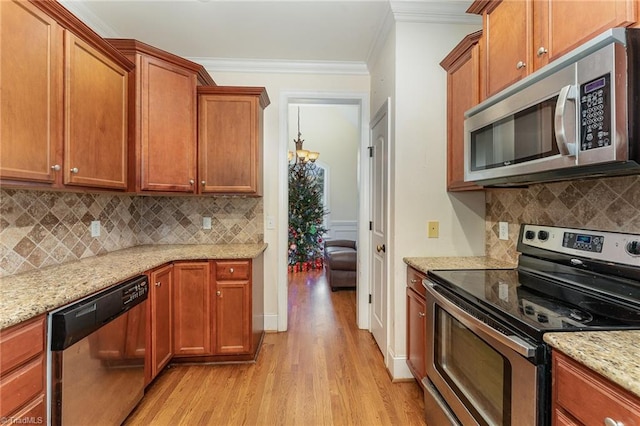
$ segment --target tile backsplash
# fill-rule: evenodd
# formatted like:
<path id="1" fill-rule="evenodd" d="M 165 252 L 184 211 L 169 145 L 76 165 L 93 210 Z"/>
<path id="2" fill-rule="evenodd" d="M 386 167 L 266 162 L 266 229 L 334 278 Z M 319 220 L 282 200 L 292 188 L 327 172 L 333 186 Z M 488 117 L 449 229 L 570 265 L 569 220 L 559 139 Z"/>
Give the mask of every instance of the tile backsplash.
<path id="1" fill-rule="evenodd" d="M 164 244 L 227 243 L 258 243 L 263 241 L 263 203 L 261 198 L 217 197 L 175 197 L 141 196 L 122 194 L 97 194 L 0 189 L 0 276 L 5 276 L 79 259 L 138 245 L 156 243 Z M 89 227 L 92 220 L 101 221 L 101 236 L 95 238 L 90 236 Z M 202 219 L 205 215 L 212 218 L 212 230 L 202 230 Z"/>
<path id="2" fill-rule="evenodd" d="M 640 233 L 640 176 L 632 176 L 581 180 L 532 185 L 527 188 L 515 189 L 486 189 L 486 254 L 494 258 L 517 261 L 516 247 L 520 224 L 524 223 L 541 224 L 609 231 Z M 499 240 L 498 222 L 505 221 L 509 223 L 509 240 Z"/>

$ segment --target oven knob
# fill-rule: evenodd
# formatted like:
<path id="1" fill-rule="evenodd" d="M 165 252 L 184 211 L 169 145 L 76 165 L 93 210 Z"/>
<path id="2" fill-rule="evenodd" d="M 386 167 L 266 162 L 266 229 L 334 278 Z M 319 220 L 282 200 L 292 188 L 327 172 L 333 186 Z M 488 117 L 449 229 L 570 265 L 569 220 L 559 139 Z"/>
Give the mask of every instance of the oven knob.
<path id="1" fill-rule="evenodd" d="M 626 248 L 626 250 L 630 255 L 635 256 L 640 256 L 640 242 L 636 240 L 627 243 Z"/>
<path id="2" fill-rule="evenodd" d="M 529 230 L 525 232 L 525 239 L 529 240 L 533 240 L 535 237 L 535 233 L 536 232 Z"/>
<path id="3" fill-rule="evenodd" d="M 539 313 L 537 316 L 537 318 L 538 322 L 543 323 L 548 323 L 549 321 L 548 316 L 545 314 Z"/>
<path id="4" fill-rule="evenodd" d="M 526 305 L 524 308 L 524 310 L 525 314 L 530 315 L 536 314 L 535 313 L 535 309 L 530 305 Z"/>
<path id="5" fill-rule="evenodd" d="M 542 241 L 546 241 L 548 239 L 549 235 L 548 231 L 545 231 L 541 230 L 539 231 L 538 232 L 538 239 Z"/>

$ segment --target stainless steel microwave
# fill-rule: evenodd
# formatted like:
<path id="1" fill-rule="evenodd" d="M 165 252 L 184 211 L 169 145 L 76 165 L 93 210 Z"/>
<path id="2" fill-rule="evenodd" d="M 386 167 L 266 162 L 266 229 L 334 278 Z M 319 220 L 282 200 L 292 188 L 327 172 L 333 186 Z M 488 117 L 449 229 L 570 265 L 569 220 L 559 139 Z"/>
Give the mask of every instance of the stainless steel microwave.
<path id="1" fill-rule="evenodd" d="M 464 152 L 465 181 L 475 182 L 485 186 L 509 186 L 540 182 L 589 177 L 640 173 L 640 29 L 613 28 L 609 30 L 471 109 L 465 113 Z"/>

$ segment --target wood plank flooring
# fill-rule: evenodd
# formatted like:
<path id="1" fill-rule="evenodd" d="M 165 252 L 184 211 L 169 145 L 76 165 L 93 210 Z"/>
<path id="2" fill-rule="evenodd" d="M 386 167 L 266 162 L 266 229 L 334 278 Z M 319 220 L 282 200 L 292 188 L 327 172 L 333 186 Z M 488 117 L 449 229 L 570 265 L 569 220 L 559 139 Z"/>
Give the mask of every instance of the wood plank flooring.
<path id="1" fill-rule="evenodd" d="M 247 364 L 188 366 L 173 366 L 161 374 L 149 387 L 143 400 L 124 424 L 130 425 L 367 425 L 424 425 L 422 392 L 416 381 L 393 384 L 384 366 L 382 355 L 369 332 L 356 328 L 355 291 L 331 291 L 321 270 L 307 273 L 290 274 L 289 291 L 289 331 L 282 333 L 267 333 L 257 363 Z"/>

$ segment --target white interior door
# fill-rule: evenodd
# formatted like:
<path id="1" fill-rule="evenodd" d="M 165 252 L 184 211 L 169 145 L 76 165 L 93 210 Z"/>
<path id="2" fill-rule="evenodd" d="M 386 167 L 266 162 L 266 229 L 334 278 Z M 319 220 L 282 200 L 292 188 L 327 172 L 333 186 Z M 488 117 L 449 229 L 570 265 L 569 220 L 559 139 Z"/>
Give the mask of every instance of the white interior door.
<path id="1" fill-rule="evenodd" d="M 371 123 L 372 158 L 371 177 L 371 198 L 372 206 L 371 211 L 372 217 L 371 262 L 371 331 L 386 360 L 387 334 L 387 253 L 386 240 L 387 224 L 387 176 L 389 128 L 389 101 L 387 101 L 378 112 Z"/>

